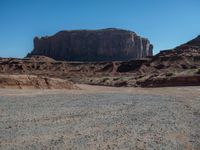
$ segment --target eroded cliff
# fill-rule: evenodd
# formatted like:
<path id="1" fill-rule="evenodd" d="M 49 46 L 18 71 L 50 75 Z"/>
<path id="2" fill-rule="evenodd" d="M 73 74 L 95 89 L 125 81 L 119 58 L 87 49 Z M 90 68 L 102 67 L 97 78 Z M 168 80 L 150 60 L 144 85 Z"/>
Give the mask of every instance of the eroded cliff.
<path id="1" fill-rule="evenodd" d="M 93 30 L 81 30 L 61 31 L 52 36 L 40 37 L 42 38 L 36 37 L 34 39 L 34 48 L 32 52 L 27 55 L 29 56 L 38 55 L 42 55 L 50 57 L 56 60 L 77 61 L 117 61 L 128 60 L 138 58 L 142 58 L 148 56 L 152 56 L 153 45 L 149 41 L 148 39 L 140 37 L 135 33 L 131 31 L 124 30 L 120 29 L 110 28 L 109 29 Z"/>

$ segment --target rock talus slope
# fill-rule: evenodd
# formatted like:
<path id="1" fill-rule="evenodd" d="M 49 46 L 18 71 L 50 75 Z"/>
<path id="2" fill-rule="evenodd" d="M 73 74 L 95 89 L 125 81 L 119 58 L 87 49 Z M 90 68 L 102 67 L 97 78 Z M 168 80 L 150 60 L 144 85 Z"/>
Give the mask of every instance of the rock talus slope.
<path id="1" fill-rule="evenodd" d="M 30 89 L 77 89 L 77 88 L 73 83 L 69 81 L 56 78 L 43 77 L 39 76 L 31 75 L 0 75 L 0 88 L 11 88 L 24 89 L 28 88 L 28 89 L 32 88 Z"/>
<path id="2" fill-rule="evenodd" d="M 139 70 L 145 76 L 141 81 L 141 83 L 139 79 L 138 83 L 143 86 L 148 86 L 152 87 L 157 86 L 178 86 L 193 85 L 200 85 L 200 36 L 199 36 L 194 39 L 173 49 L 161 51 L 159 54 L 155 55 L 149 63 L 145 64 L 142 65 Z"/>

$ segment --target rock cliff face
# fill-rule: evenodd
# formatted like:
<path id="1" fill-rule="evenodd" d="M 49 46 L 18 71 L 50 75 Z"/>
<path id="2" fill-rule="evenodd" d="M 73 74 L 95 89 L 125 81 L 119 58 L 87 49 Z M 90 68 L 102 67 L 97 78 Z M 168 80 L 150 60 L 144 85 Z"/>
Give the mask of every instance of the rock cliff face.
<path id="1" fill-rule="evenodd" d="M 113 61 L 126 60 L 138 58 L 142 58 L 148 56 L 152 56 L 153 47 L 150 43 L 148 39 L 143 38 L 139 36 L 134 32 L 120 29 L 108 28 L 110 29 L 94 30 L 82 30 L 62 31 L 52 36 L 42 37 L 41 38 L 35 37 L 34 42 L 34 48 L 32 52 L 27 55 L 29 56 L 38 55 L 42 55 L 50 57 L 56 60 L 77 61 Z"/>

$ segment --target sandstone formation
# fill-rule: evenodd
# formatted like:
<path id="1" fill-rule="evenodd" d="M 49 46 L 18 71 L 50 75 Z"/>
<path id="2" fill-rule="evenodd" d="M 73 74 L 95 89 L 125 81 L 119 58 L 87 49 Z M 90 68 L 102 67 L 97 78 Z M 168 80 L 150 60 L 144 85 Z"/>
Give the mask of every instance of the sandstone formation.
<path id="1" fill-rule="evenodd" d="M 75 83 L 88 84 L 98 85 L 115 86 L 140 86 L 147 87 L 170 86 L 177 86 L 196 85 L 200 85 L 200 48 L 199 43 L 200 35 L 198 37 L 187 43 L 170 50 L 161 51 L 160 53 L 156 55 L 151 57 L 143 58 L 127 61 L 120 61 L 98 62 L 76 62 L 58 61 L 48 57 L 44 56 L 37 55 L 33 55 L 27 58 L 22 59 L 6 58 L 0 58 L 0 74 L 5 75 L 9 74 L 16 75 L 22 74 L 27 75 L 46 76 L 52 78 L 57 78 L 66 79 Z"/>
<path id="2" fill-rule="evenodd" d="M 33 75 L 0 75 L 0 88 L 12 88 L 25 89 L 29 88 L 28 89 L 32 88 L 30 89 L 77 89 L 77 88 L 73 83 L 69 81 L 56 78 L 42 77 L 37 76 Z"/>
<path id="3" fill-rule="evenodd" d="M 165 50 L 154 56 L 150 62 L 141 66 L 139 70 L 145 76 L 137 81 L 137 84 L 144 86 L 156 87 L 161 86 L 177 86 L 196 85 L 200 85 L 200 36 L 198 36 L 198 37 L 192 40 L 173 49 L 169 50 Z"/>
<path id="4" fill-rule="evenodd" d="M 148 65 L 145 65 L 139 69 L 144 72 L 152 72 L 163 73 L 167 71 L 169 71 L 173 73 L 182 71 L 180 72 L 184 73 L 184 71 L 186 71 L 185 73 L 186 75 L 189 74 L 188 70 L 193 71 L 199 69 L 200 63 L 200 36 L 198 36 L 198 37 L 190 41 L 175 48 L 170 50 L 166 50 L 162 51 L 153 57 L 151 61 L 150 61 Z"/>
<path id="5" fill-rule="evenodd" d="M 128 60 L 138 58 L 142 58 L 148 56 L 152 56 L 153 47 L 150 43 L 148 39 L 140 37 L 135 32 L 125 30 L 112 28 L 97 30 L 79 30 L 63 31 L 59 32 L 52 36 L 40 37 L 42 38 L 36 37 L 34 39 L 34 48 L 32 52 L 28 54 L 28 57 L 35 55 L 42 55 L 47 56 L 56 60 L 77 61 L 113 61 Z"/>

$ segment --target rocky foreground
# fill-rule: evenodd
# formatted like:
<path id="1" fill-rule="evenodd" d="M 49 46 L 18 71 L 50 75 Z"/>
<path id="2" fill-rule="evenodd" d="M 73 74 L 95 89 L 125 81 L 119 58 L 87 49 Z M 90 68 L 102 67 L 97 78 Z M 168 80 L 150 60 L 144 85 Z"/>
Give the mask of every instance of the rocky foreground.
<path id="1" fill-rule="evenodd" d="M 7 149 L 86 149 L 131 149 L 135 150 L 142 149 L 184 150 L 199 150 L 200 144 L 200 87 L 194 87 L 148 88 L 145 89 L 137 88 L 124 88 L 102 87 L 79 85 L 82 90 L 27 90 L 16 90 L 0 89 L 0 149 L 6 150 Z"/>

